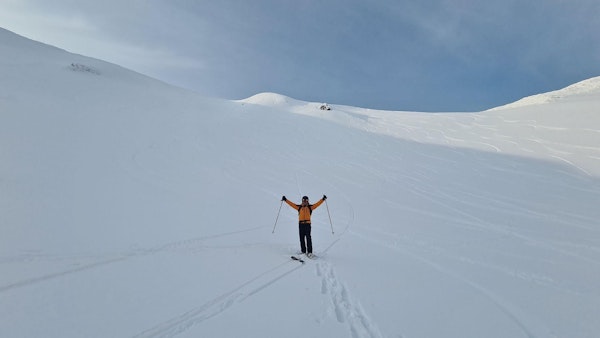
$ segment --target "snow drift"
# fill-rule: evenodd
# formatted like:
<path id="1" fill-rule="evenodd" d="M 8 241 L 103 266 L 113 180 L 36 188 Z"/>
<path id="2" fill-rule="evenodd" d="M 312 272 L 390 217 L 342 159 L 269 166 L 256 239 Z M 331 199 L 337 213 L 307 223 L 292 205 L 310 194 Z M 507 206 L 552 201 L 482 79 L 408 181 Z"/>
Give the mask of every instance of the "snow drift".
<path id="1" fill-rule="evenodd" d="M 330 111 L 317 109 L 320 104 L 300 101 L 272 93 L 238 101 L 208 99 L 105 62 L 70 53 L 0 30 L 0 311 L 1 332 L 8 337 L 578 337 L 596 337 L 600 329 L 600 273 L 600 209 L 600 122 L 597 112 L 600 96 L 596 86 L 582 95 L 560 94 L 562 99 L 478 113 L 443 113 L 391 112 L 332 105 Z M 303 194 L 315 201 L 326 192 L 336 235 L 332 235 L 325 208 L 313 212 L 313 242 L 318 258 L 303 265 L 288 258 L 298 250 L 296 212 L 284 205 L 275 232 L 271 234 L 283 194 L 297 203 Z"/>

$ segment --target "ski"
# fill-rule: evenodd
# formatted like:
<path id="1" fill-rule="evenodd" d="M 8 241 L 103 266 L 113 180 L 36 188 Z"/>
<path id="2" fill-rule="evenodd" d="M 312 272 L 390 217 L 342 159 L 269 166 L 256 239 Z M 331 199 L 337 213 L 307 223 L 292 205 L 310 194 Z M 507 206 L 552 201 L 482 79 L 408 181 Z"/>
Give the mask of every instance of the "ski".
<path id="1" fill-rule="evenodd" d="M 304 264 L 305 263 L 304 260 L 295 256 L 291 256 L 291 259 L 294 260 L 298 261 Z"/>

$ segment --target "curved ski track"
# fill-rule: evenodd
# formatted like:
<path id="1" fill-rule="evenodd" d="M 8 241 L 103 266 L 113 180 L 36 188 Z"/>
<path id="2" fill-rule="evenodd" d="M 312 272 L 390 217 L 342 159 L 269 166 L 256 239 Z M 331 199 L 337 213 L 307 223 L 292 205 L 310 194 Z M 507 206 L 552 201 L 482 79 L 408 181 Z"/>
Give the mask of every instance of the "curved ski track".
<path id="1" fill-rule="evenodd" d="M 0 264 L 4 263 L 37 261 L 68 261 L 76 267 L 17 281 L 4 285 L 0 285 L 0 293 L 37 284 L 76 273 L 109 265 L 138 257 L 152 255 L 171 250 L 176 250 L 191 243 L 201 242 L 210 239 L 234 235 L 260 229 L 263 227 L 254 227 L 247 229 L 208 236 L 201 237 L 168 243 L 157 247 L 146 249 L 138 249 L 127 252 L 98 255 L 91 255 L 87 254 L 59 256 L 48 254 L 34 254 L 30 253 L 21 255 L 6 257 L 0 257 Z M 81 261 L 91 261 L 85 264 Z"/>
<path id="2" fill-rule="evenodd" d="M 278 272 L 285 266 L 289 266 L 290 261 L 287 260 L 282 263 L 261 273 L 230 291 L 218 296 L 198 307 L 172 318 L 149 329 L 135 335 L 134 338 L 168 337 L 172 337 L 186 331 L 190 328 L 225 311 L 234 305 L 243 302 L 248 298 L 260 292 L 269 286 L 288 275 L 301 268 L 303 265 L 297 265 L 293 268 Z"/>

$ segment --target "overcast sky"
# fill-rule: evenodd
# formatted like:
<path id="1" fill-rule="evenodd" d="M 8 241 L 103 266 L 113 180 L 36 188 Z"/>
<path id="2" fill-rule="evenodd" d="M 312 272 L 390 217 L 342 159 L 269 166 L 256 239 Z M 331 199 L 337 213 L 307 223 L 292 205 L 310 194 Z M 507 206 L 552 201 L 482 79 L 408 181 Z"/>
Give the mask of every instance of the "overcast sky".
<path id="1" fill-rule="evenodd" d="M 478 111 L 505 104 L 530 95 L 557 89 L 600 74 L 600 0 L 594 0 L 341 0 L 30 0 L 0 0 L 0 28 L 77 53 L 109 61 L 179 86 L 187 87 L 208 96 L 239 100 L 261 92 L 277 92 L 297 99 L 378 109 L 428 111 Z"/>

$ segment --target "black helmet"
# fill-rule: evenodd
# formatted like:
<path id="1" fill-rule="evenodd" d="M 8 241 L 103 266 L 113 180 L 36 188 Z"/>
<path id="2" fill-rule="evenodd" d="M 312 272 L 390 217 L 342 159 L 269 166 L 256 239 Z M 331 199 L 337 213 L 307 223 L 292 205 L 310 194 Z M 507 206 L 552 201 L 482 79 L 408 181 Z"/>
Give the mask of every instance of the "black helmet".
<path id="1" fill-rule="evenodd" d="M 309 200 L 308 196 L 304 196 L 303 195 L 302 200 Z"/>

